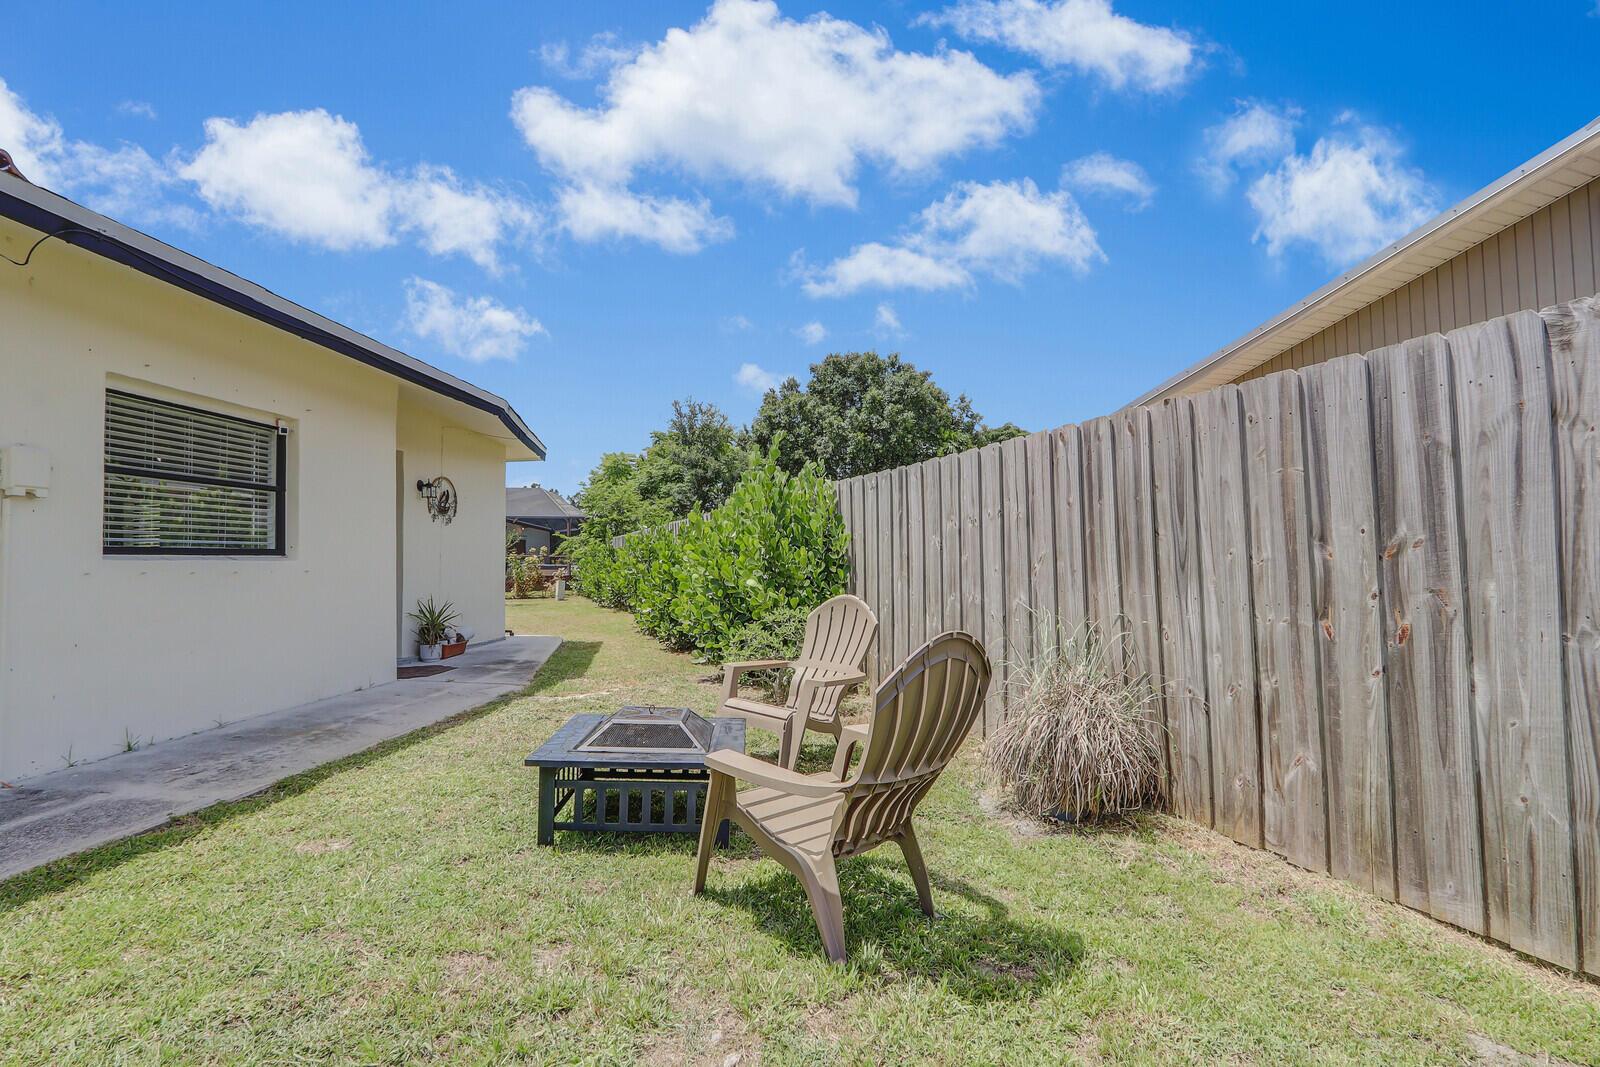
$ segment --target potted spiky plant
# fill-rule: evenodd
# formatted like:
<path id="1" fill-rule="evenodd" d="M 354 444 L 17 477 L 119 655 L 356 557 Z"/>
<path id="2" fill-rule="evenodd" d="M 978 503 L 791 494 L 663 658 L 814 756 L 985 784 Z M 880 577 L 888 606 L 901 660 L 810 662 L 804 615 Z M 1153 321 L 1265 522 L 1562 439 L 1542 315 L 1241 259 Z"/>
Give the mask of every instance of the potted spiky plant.
<path id="1" fill-rule="evenodd" d="M 416 623 L 416 632 L 419 648 L 419 659 L 423 661 L 436 661 L 442 658 L 444 644 L 451 633 L 451 627 L 459 616 L 451 602 L 447 601 L 438 606 L 430 596 L 417 602 L 417 609 L 407 615 Z"/>

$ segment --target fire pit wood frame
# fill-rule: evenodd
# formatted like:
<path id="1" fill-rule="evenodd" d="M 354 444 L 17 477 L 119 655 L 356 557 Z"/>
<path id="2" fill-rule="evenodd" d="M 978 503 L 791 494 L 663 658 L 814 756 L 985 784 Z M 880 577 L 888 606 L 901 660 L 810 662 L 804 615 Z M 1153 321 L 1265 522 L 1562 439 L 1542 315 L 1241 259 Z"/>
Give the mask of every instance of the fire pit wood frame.
<path id="1" fill-rule="evenodd" d="M 573 717 L 523 762 L 539 770 L 538 845 L 552 845 L 557 829 L 590 832 L 699 833 L 709 775 L 701 751 L 683 748 L 625 752 L 584 750 L 580 747 L 610 715 L 582 714 Z M 713 729 L 710 750 L 745 751 L 745 721 L 734 716 L 710 719 Z M 716 843 L 726 846 L 728 825 L 720 826 Z"/>

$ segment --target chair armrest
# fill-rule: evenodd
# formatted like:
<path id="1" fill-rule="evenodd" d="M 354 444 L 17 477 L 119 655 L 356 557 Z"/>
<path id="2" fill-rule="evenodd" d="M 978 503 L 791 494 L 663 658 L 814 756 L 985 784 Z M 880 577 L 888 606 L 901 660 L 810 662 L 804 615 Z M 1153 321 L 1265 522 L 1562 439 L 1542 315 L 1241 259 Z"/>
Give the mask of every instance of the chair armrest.
<path id="1" fill-rule="evenodd" d="M 775 669 L 789 666 L 792 661 L 781 659 L 771 659 L 728 663 L 722 664 L 723 672 L 741 674 L 747 671 L 761 669 Z"/>
<path id="2" fill-rule="evenodd" d="M 867 681 L 867 675 L 860 670 L 832 678 L 822 678 L 808 677 L 802 680 L 796 691 L 795 707 L 809 711 L 811 704 L 811 699 L 818 689 L 837 687 L 843 687 Z"/>
<path id="3" fill-rule="evenodd" d="M 842 782 L 848 773 L 850 760 L 854 749 L 865 745 L 868 738 L 869 727 L 864 725 L 842 725 L 836 748 L 832 771 L 833 777 Z"/>
<path id="4" fill-rule="evenodd" d="M 751 670 L 774 669 L 789 667 L 791 661 L 778 659 L 723 663 L 724 683 L 723 700 L 732 699 L 738 695 L 738 686 L 741 675 Z"/>
<path id="5" fill-rule="evenodd" d="M 708 770 L 761 786 L 765 786 L 796 795 L 817 798 L 827 797 L 835 794 L 841 789 L 842 783 L 820 781 L 798 773 L 757 759 L 746 754 L 727 750 L 719 750 L 706 754 L 705 761 Z"/>

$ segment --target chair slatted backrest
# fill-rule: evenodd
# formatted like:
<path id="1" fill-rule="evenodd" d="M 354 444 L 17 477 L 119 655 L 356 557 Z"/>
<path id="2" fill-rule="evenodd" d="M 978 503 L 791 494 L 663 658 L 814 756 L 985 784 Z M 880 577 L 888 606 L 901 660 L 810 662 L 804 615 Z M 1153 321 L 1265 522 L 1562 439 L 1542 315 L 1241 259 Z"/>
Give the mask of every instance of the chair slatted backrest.
<path id="1" fill-rule="evenodd" d="M 815 690 L 808 708 L 798 708 L 803 680 L 827 680 L 858 672 L 877 630 L 878 622 L 870 607 L 861 599 L 849 594 L 841 594 L 825 602 L 810 613 L 800 658 L 794 662 L 794 676 L 789 686 L 788 705 L 817 720 L 830 721 L 836 717 L 844 686 L 822 686 Z"/>
<path id="2" fill-rule="evenodd" d="M 868 848 L 899 833 L 969 733 L 983 705 L 991 679 L 991 668 L 985 652 L 975 639 L 965 633 L 951 632 L 938 636 L 913 653 L 877 690 L 874 710 L 864 751 L 835 822 L 834 853 L 841 855 Z"/>

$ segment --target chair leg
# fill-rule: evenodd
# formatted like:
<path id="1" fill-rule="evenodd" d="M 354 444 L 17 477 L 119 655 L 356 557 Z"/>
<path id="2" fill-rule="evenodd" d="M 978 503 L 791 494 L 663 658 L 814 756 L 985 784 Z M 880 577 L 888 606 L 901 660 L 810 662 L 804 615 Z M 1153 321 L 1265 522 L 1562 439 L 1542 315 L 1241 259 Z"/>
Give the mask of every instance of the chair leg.
<path id="1" fill-rule="evenodd" d="M 787 769 L 795 769 L 804 738 L 805 728 L 798 713 L 787 720 L 781 732 L 779 759 L 780 765 Z"/>
<path id="2" fill-rule="evenodd" d="M 916 887 L 920 905 L 925 914 L 931 917 L 936 915 L 927 871 L 920 847 L 912 826 L 908 823 L 898 840 L 905 857 L 913 881 Z"/>
<path id="3" fill-rule="evenodd" d="M 843 963 L 846 959 L 842 904 L 835 863 L 830 853 L 810 860 L 806 866 L 802 879 L 825 950 L 832 963 Z"/>
<path id="4" fill-rule="evenodd" d="M 703 891 L 711 857 L 715 849 L 719 828 L 724 819 L 724 811 L 733 782 L 729 776 L 713 771 L 710 776 L 702 809 L 702 825 L 700 829 L 695 872 L 691 893 L 697 895 Z"/>

